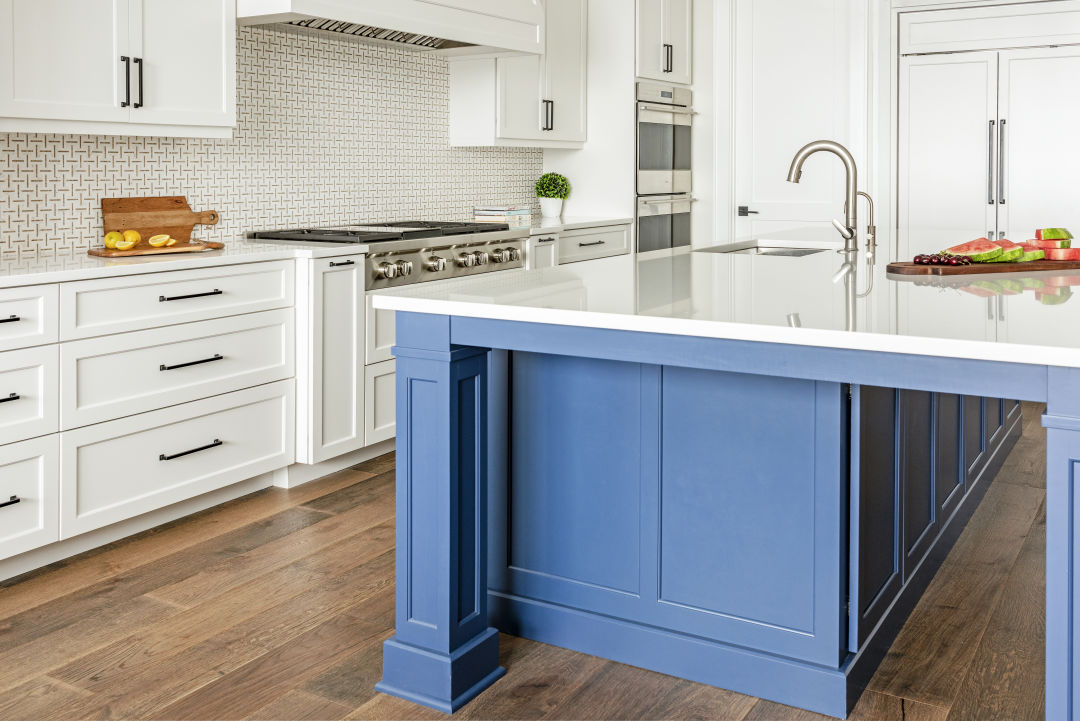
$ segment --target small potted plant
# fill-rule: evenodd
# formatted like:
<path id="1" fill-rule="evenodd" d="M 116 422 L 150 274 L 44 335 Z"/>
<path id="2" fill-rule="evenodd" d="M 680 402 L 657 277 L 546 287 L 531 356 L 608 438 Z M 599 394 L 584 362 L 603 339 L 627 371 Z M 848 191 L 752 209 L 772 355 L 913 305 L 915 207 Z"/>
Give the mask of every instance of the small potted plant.
<path id="1" fill-rule="evenodd" d="M 542 175 L 537 181 L 535 186 L 536 194 L 540 201 L 541 211 L 542 216 L 548 218 L 561 218 L 563 202 L 569 195 L 571 188 L 570 184 L 566 177 L 557 173 L 550 172 Z"/>

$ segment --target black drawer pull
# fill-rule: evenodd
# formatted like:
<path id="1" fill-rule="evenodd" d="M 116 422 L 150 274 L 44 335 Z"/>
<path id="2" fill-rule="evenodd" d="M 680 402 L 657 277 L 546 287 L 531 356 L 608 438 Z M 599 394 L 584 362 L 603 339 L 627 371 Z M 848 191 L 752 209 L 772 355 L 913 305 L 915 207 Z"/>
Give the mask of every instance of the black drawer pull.
<path id="1" fill-rule="evenodd" d="M 171 455 L 161 454 L 159 456 L 159 461 L 166 461 L 171 460 L 209 449 L 223 445 L 223 440 L 215 439 L 212 443 L 199 447 Z"/>
<path id="2" fill-rule="evenodd" d="M 15 322 L 22 320 L 18 315 L 13 314 L 6 318 L 0 319 L 0 323 L 4 323 Z"/>
<path id="3" fill-rule="evenodd" d="M 329 264 L 330 267 L 350 266 L 355 264 L 355 262 L 351 260 L 341 262 L 337 262 L 331 261 Z"/>
<path id="4" fill-rule="evenodd" d="M 216 353 L 213 357 L 172 365 L 161 364 L 158 369 L 161 371 L 165 371 L 198 365 L 225 359 L 222 355 Z"/>
<path id="5" fill-rule="evenodd" d="M 223 291 L 219 289 L 214 289 L 213 291 L 169 297 L 163 296 L 159 296 L 159 302 L 164 302 L 188 299 L 219 295 L 223 294 Z"/>
<path id="6" fill-rule="evenodd" d="M 537 239 L 537 243 L 548 243 L 555 242 L 556 238 L 552 237 L 548 237 L 544 238 Z"/>
<path id="7" fill-rule="evenodd" d="M 9 394 L 9 396 L 0 399 L 0 403 L 12 401 L 20 399 L 21 396 L 15 392 Z"/>
<path id="8" fill-rule="evenodd" d="M 137 66 L 138 70 L 139 92 L 139 98 L 137 102 L 133 103 L 132 107 L 137 109 L 143 107 L 144 101 L 143 95 L 144 91 L 143 68 L 143 58 L 133 58 L 134 62 Z"/>
<path id="9" fill-rule="evenodd" d="M 0 502 L 0 508 L 16 504 L 21 502 L 21 499 L 16 496 L 17 495 L 12 495 L 8 501 L 4 502 Z"/>
<path id="10" fill-rule="evenodd" d="M 578 242 L 579 247 L 585 247 L 596 246 L 600 245 L 605 244 L 606 241 L 600 240 L 594 242 L 584 243 Z"/>
<path id="11" fill-rule="evenodd" d="M 130 56 L 121 56 L 120 60 L 125 64 L 125 83 L 126 93 L 125 100 L 120 102 L 120 107 L 129 107 L 131 100 L 131 76 L 130 71 L 131 61 Z"/>

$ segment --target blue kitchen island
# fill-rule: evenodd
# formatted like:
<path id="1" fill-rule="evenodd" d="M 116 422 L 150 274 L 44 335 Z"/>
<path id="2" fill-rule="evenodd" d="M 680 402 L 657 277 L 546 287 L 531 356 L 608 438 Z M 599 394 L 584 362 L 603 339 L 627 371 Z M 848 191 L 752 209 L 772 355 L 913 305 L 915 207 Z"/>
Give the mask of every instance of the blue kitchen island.
<path id="1" fill-rule="evenodd" d="M 921 284 L 885 277 L 831 280 L 842 259 L 831 250 L 795 258 L 682 251 L 422 284 L 376 294 L 374 307 L 397 312 L 397 583 L 395 636 L 385 643 L 382 691 L 445 711 L 453 712 L 506 673 L 498 664 L 498 630 L 839 717 L 846 715 L 1020 433 L 1021 400 L 1048 402 L 1047 719 L 1073 719 L 1073 468 L 1080 451 L 1080 301 L 1069 296 L 1080 275 L 1050 273 L 972 284 L 971 279 Z"/>

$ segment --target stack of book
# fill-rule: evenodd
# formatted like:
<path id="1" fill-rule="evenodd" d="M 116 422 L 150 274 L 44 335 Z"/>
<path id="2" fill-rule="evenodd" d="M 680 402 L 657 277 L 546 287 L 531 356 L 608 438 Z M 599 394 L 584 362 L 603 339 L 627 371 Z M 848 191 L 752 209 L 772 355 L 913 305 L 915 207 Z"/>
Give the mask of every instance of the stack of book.
<path id="1" fill-rule="evenodd" d="M 474 222 L 483 223 L 503 223 L 508 224 L 510 228 L 530 227 L 532 223 L 530 206 L 524 205 L 510 205 L 508 206 L 495 206 L 475 207 L 474 212 Z"/>

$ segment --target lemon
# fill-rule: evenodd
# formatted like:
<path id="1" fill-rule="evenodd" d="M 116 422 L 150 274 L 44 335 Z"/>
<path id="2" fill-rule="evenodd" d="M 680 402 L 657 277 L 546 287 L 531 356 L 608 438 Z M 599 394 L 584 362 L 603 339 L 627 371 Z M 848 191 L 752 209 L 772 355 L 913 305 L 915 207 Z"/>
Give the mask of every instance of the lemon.
<path id="1" fill-rule="evenodd" d="M 137 245 L 141 240 L 141 236 L 137 231 L 133 230 L 125 230 L 123 233 L 123 237 L 124 241 L 129 242 L 133 245 L 131 246 Z"/>
<path id="2" fill-rule="evenodd" d="M 165 246 L 170 247 L 174 245 L 178 242 L 176 238 L 169 237 L 168 241 L 167 241 Z"/>
<path id="3" fill-rule="evenodd" d="M 112 231 L 105 235 L 104 242 L 105 247 L 109 249 L 114 249 L 119 241 L 123 240 L 123 236 L 120 232 Z"/>
<path id="4" fill-rule="evenodd" d="M 172 238 L 167 234 L 159 234 L 151 237 L 147 240 L 150 246 L 156 248 L 165 246 Z"/>
<path id="5" fill-rule="evenodd" d="M 115 245 L 115 250 L 128 250 L 135 247 L 138 241 L 128 240 L 120 240 Z"/>

